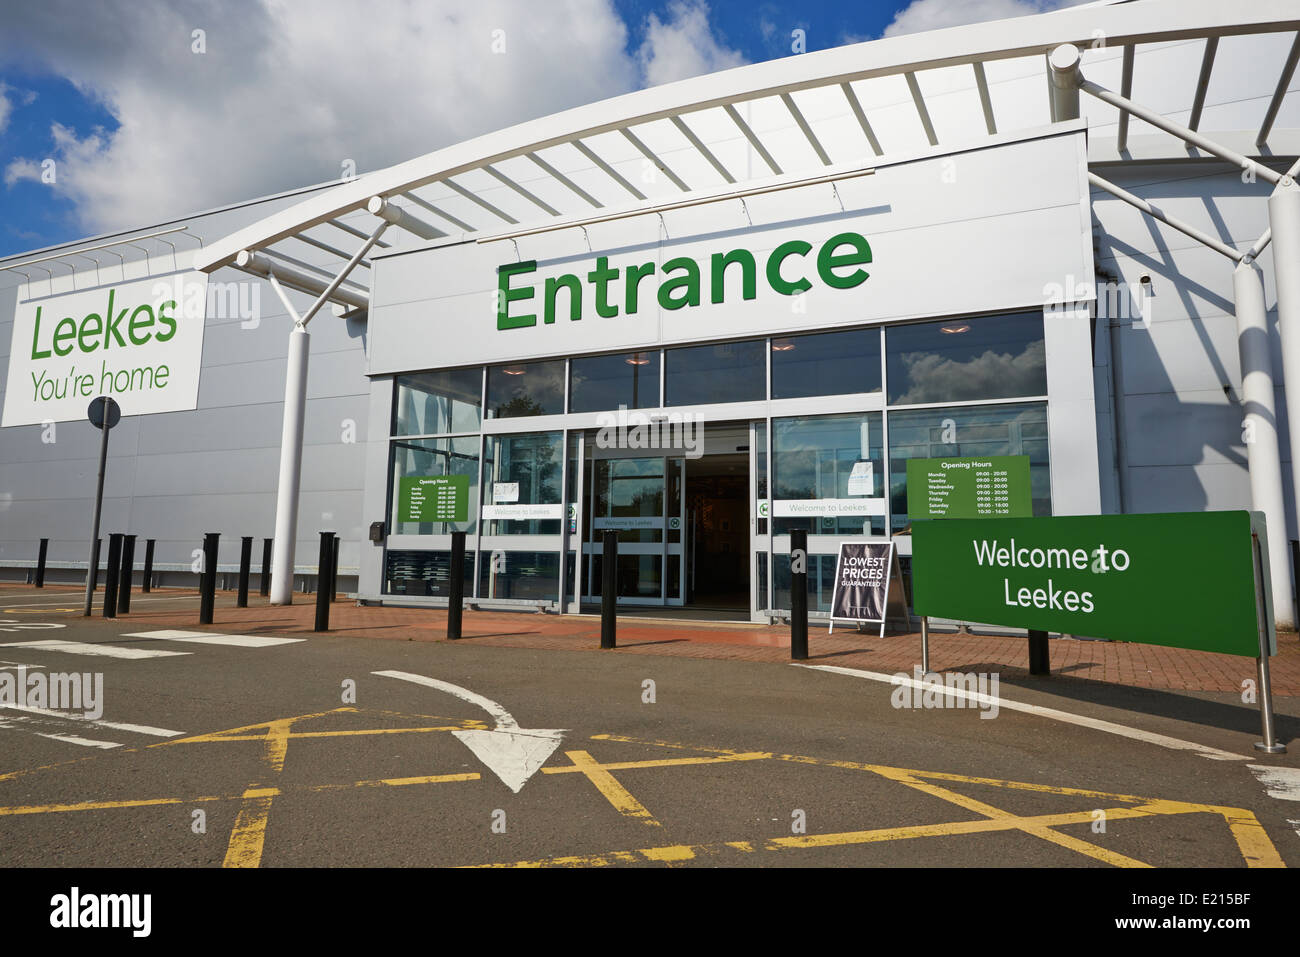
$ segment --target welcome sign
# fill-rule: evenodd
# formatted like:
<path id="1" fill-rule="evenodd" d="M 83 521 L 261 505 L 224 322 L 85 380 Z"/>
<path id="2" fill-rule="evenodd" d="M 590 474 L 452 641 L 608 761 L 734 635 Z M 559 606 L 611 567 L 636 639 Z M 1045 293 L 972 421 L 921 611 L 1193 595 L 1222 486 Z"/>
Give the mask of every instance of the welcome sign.
<path id="1" fill-rule="evenodd" d="M 198 271 L 148 278 L 19 303 L 15 315 L 1 427 L 81 420 L 89 400 L 101 394 L 113 397 L 125 416 L 196 409 L 206 307 L 207 275 Z"/>

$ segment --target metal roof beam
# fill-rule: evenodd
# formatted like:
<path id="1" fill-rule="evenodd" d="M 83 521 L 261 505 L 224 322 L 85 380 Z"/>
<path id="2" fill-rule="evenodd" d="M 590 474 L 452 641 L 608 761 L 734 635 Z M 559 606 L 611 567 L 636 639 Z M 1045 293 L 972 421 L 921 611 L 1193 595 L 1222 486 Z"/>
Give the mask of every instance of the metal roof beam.
<path id="1" fill-rule="evenodd" d="M 1194 97 L 1192 110 L 1189 122 L 1189 128 L 1194 131 L 1198 129 L 1219 41 L 1218 36 L 1212 36 L 1207 38 Z"/>
<path id="2" fill-rule="evenodd" d="M 1298 32 L 1293 41 L 1291 49 L 1285 62 L 1275 91 L 1256 139 L 1256 146 L 1263 146 L 1267 141 L 1283 99 L 1300 58 L 1300 32 Z"/>
<path id="3" fill-rule="evenodd" d="M 441 208 L 423 199 L 411 191 L 406 191 L 400 194 L 415 204 L 453 224 L 458 228 L 466 232 L 476 231 L 474 227 L 445 211 Z"/>
<path id="4" fill-rule="evenodd" d="M 640 200 L 645 200 L 647 196 L 635 187 L 579 139 L 573 139 L 571 144 L 587 158 L 636 198 Z"/>
<path id="5" fill-rule="evenodd" d="M 1244 254 L 1229 246 L 1218 239 L 1166 213 L 1158 207 L 1089 171 L 1088 177 L 1091 184 L 1109 193 L 1171 227 L 1189 236 L 1208 247 L 1237 262 L 1243 260 Z"/>
<path id="6" fill-rule="evenodd" d="M 1132 97 L 1132 85 L 1135 54 L 1135 45 L 1129 44 L 1123 48 L 1121 78 L 1121 95 L 1127 99 Z M 1129 113 L 1121 110 L 1117 132 L 1117 149 L 1121 154 L 1126 150 L 1129 127 Z"/>
<path id="7" fill-rule="evenodd" d="M 717 158 L 679 116 L 672 116 L 671 121 L 686 138 L 694 146 L 723 178 L 728 184 L 734 184 L 736 180 Z"/>
<path id="8" fill-rule="evenodd" d="M 810 126 L 789 93 L 781 93 L 780 98 L 824 166 L 832 165 L 831 160 L 822 145 L 814 134 Z"/>
<path id="9" fill-rule="evenodd" d="M 732 103 L 725 104 L 724 110 L 737 126 L 751 145 L 769 167 L 774 175 L 783 175 L 783 171 L 753 131 L 743 119 Z"/>
<path id="10" fill-rule="evenodd" d="M 343 222 L 336 218 L 325 220 L 328 225 L 330 225 L 353 236 L 364 240 L 370 238 L 363 231 Z M 382 248 L 388 248 L 391 244 L 380 241 L 375 244 Z M 364 202 L 360 205 L 364 206 Z"/>
<path id="11" fill-rule="evenodd" d="M 619 132 L 676 186 L 685 193 L 691 190 L 682 179 L 638 137 L 629 129 L 623 128 Z"/>
<path id="12" fill-rule="evenodd" d="M 353 254 L 315 239 L 302 233 L 290 237 L 336 256 L 345 261 L 349 260 Z M 363 268 L 371 269 L 369 261 L 363 258 L 357 262 Z"/>
<path id="13" fill-rule="evenodd" d="M 273 275 L 282 284 L 311 295 L 319 296 L 328 289 L 330 284 L 314 276 L 299 270 L 290 265 L 274 262 L 262 251 L 242 250 L 233 262 L 235 268 L 266 278 Z M 355 308 L 369 308 L 369 293 L 344 284 L 333 290 L 329 298 Z"/>
<path id="14" fill-rule="evenodd" d="M 972 65 L 987 131 L 991 135 L 995 135 L 997 131 L 996 124 L 991 102 L 991 98 L 983 63 L 976 60 Z"/>
<path id="15" fill-rule="evenodd" d="M 1182 126 L 1151 110 L 1147 109 L 1092 82 L 1080 77 L 1078 85 L 1080 89 L 1101 100 L 1129 112 L 1158 129 L 1178 138 L 1203 151 L 1233 164 L 1239 169 L 1252 169 L 1257 177 L 1275 185 L 1282 179 L 1282 175 L 1270 168 Z"/>
<path id="16" fill-rule="evenodd" d="M 461 186 L 449 177 L 441 180 L 442 183 L 465 198 L 501 219 L 513 225 L 517 225 L 519 221 L 480 197 L 475 193 Z"/>
<path id="17" fill-rule="evenodd" d="M 931 146 L 937 146 L 938 142 L 927 107 L 919 87 L 915 72 L 909 70 L 904 75 L 926 135 Z"/>
<path id="18" fill-rule="evenodd" d="M 533 152 L 529 152 L 524 154 L 540 168 L 581 198 L 595 208 L 604 208 L 604 205 L 580 187 L 569 178 Z"/>
<path id="19" fill-rule="evenodd" d="M 561 215 L 559 211 L 555 209 L 518 183 L 506 176 L 489 164 L 485 164 L 482 168 L 487 173 L 550 215 L 555 216 Z"/>
<path id="20" fill-rule="evenodd" d="M 873 129 L 868 120 L 857 96 L 849 82 L 839 84 L 853 112 L 871 147 L 876 156 L 883 155 L 883 151 Z"/>
<path id="21" fill-rule="evenodd" d="M 389 224 L 398 226 L 416 237 L 427 241 L 447 236 L 447 234 L 413 215 L 382 196 L 374 196 L 368 201 L 367 210 L 372 214 L 384 220 Z M 370 246 L 378 240 L 378 235 L 373 235 L 367 239 Z"/>

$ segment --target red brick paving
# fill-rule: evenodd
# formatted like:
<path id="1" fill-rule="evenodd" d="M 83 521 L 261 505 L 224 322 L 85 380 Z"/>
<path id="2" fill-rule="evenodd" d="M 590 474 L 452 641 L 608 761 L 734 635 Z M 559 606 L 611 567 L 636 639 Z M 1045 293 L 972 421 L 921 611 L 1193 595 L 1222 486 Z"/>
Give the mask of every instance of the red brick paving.
<path id="1" fill-rule="evenodd" d="M 1049 642 L 1053 675 L 1155 689 L 1240 693 L 1243 680 L 1255 677 L 1255 659 L 1151 645 L 1057 639 Z M 617 653 L 774 662 L 789 662 L 789 627 L 676 620 L 619 619 Z M 462 640 L 467 644 L 599 652 L 599 617 L 465 610 Z M 883 672 L 911 671 L 920 661 L 920 635 L 878 636 L 850 631 L 827 635 L 823 626 L 810 629 L 810 663 L 831 664 Z M 331 609 L 331 633 L 389 640 L 446 641 L 446 612 L 438 609 L 362 606 L 340 598 Z M 934 670 L 1028 672 L 1027 641 L 1022 637 L 946 634 L 930 635 L 931 666 Z M 233 608 L 233 595 L 220 593 L 212 631 L 312 634 L 315 601 L 309 596 L 291 606 L 272 606 L 255 597 L 251 608 Z M 1275 696 L 1300 696 L 1300 638 L 1292 632 L 1278 636 L 1279 652 L 1270 662 Z M 127 618 L 137 630 L 166 627 L 197 629 L 197 610 L 171 607 L 162 602 L 150 605 L 137 603 Z M 30 586 L 0 585 L 1 597 L 42 595 Z M 180 596 L 188 593 L 169 589 L 163 595 Z M 47 590 L 44 595 L 74 594 Z"/>

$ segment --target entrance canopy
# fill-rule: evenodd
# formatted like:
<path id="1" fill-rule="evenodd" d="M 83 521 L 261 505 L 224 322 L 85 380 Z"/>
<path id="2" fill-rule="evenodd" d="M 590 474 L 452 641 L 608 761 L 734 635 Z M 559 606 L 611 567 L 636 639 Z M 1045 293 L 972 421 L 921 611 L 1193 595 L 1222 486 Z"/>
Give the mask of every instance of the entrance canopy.
<path id="1" fill-rule="evenodd" d="M 1300 52 L 1300 12 L 1293 0 L 1255 0 L 1244 7 L 1215 0 L 1138 0 L 1087 5 L 1045 14 L 874 41 L 747 66 L 621 96 L 501 130 L 345 182 L 206 246 L 195 254 L 196 268 L 209 272 L 229 265 L 333 302 L 337 311 L 358 312 L 368 306 L 368 251 L 443 239 L 489 241 L 680 206 L 836 177 L 871 166 L 876 157 L 941 152 L 978 145 L 982 138 L 1056 122 L 1049 53 L 1064 43 L 1079 47 L 1087 76 L 1125 97 L 1135 95 L 1158 111 L 1248 156 L 1265 159 L 1300 154 L 1296 97 L 1285 103 Z M 1090 131 L 1089 158 L 1093 165 L 1211 157 L 1091 96 L 1083 106 Z"/>

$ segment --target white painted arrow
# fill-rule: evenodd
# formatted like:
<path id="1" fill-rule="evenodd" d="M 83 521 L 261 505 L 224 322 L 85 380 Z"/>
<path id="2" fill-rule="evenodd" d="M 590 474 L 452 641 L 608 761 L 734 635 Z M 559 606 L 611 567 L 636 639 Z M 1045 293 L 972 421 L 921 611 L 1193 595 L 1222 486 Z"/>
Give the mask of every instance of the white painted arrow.
<path id="1" fill-rule="evenodd" d="M 490 714 L 496 722 L 496 730 L 459 730 L 453 732 L 493 773 L 515 793 L 519 792 L 530 777 L 545 763 L 561 742 L 564 729 L 521 729 L 511 714 L 498 703 L 458 685 L 421 675 L 398 671 L 380 671 L 373 674 L 412 682 L 442 691 L 478 706 Z"/>

